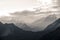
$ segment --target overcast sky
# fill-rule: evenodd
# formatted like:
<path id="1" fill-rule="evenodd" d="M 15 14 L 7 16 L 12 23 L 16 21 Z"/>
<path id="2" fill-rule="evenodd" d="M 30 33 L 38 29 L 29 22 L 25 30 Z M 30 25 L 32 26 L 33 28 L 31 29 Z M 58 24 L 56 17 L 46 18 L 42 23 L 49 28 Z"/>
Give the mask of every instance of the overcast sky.
<path id="1" fill-rule="evenodd" d="M 18 11 L 27 10 L 27 9 L 32 10 L 34 8 L 38 7 L 39 5 L 38 6 L 38 1 L 36 0 L 0 0 L 0 11 L 12 11 L 10 12 L 14 11 Z"/>
<path id="2" fill-rule="evenodd" d="M 2 14 L 6 15 L 5 14 L 7 15 L 9 13 L 18 11 L 29 10 L 33 10 L 33 8 L 41 7 L 45 7 L 46 9 L 46 7 L 50 7 L 52 4 L 52 0 L 0 0 L 0 15 L 4 15 Z M 42 9 L 45 11 L 47 10 L 44 10 L 44 8 Z"/>

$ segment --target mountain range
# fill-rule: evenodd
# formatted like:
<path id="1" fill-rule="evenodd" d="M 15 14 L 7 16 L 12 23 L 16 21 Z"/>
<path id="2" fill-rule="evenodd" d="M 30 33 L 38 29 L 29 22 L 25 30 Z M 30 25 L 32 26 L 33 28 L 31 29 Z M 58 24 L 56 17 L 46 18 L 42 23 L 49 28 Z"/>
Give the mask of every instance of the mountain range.
<path id="1" fill-rule="evenodd" d="M 2 18 L 0 18 L 0 21 L 4 23 L 13 23 L 20 28 L 27 31 L 35 31 L 36 32 L 36 31 L 41 31 L 41 30 L 44 30 L 47 26 L 54 22 L 54 21 L 57 20 L 57 18 L 55 14 L 54 15 L 48 15 L 47 17 L 43 17 L 41 18 L 39 17 L 39 19 L 37 19 L 35 18 L 36 20 L 29 24 L 25 23 L 24 20 L 22 20 L 23 18 L 22 19 L 18 17 L 2 17 Z M 30 23 L 31 19 L 26 19 L 26 22 L 29 20 Z M 4 18 L 6 18 L 4 19 Z M 26 18 L 26 17 L 25 17 Z M 33 19 L 32 19 L 33 20 Z M 21 21 L 22 20 L 22 21 Z"/>
<path id="2" fill-rule="evenodd" d="M 34 32 L 30 31 L 26 31 L 18 27 L 12 23 L 11 24 L 9 23 L 10 24 L 6 23 L 4 24 L 0 22 L 0 39 L 3 40 L 59 40 L 60 38 L 59 39 L 60 35 L 60 19 L 58 19 L 46 27 L 43 31 Z M 25 25 L 25 24 L 24 23 L 24 25 Z"/>

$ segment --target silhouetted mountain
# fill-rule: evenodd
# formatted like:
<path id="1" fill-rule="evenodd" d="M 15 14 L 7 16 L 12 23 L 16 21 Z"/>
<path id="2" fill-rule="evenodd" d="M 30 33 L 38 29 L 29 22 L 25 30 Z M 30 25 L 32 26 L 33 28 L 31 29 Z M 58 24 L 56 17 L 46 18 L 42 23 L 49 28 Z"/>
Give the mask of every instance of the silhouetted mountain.
<path id="1" fill-rule="evenodd" d="M 33 23 L 32 22 L 32 26 L 37 27 L 36 29 L 39 30 L 43 30 L 49 25 L 55 21 L 57 20 L 57 18 L 55 14 L 51 15 L 50 15 L 44 18 L 38 20 Z M 40 29 L 38 29 L 38 28 L 39 28 Z"/>
<path id="2" fill-rule="evenodd" d="M 19 28 L 12 23 L 10 24 L 4 23 L 6 24 L 0 23 L 0 36 L 1 40 L 37 40 L 38 38 L 39 37 L 37 32 L 27 31 L 25 31 Z"/>
<path id="3" fill-rule="evenodd" d="M 53 31 L 48 33 L 39 39 L 42 40 L 60 40 L 60 27 L 58 28 L 57 29 Z"/>
<path id="4" fill-rule="evenodd" d="M 58 39 L 56 40 L 58 40 L 60 36 L 60 19 L 57 20 L 53 23 L 47 26 L 47 28 L 45 30 L 38 32 L 26 31 L 21 29 L 12 23 L 10 24 L 4 23 L 6 24 L 4 24 L 0 22 L 0 39 L 2 40 L 51 40 L 49 39 L 54 40 Z M 26 27 L 27 26 L 26 30 L 28 27 L 25 23 L 23 26 L 22 24 L 22 27 Z M 39 39 L 39 38 L 40 38 L 41 39 Z"/>
<path id="5" fill-rule="evenodd" d="M 51 31 L 56 30 L 56 27 L 57 29 L 60 25 L 60 19 L 57 20 L 51 24 L 49 25 L 48 26 L 45 30 L 46 31 Z"/>
<path id="6" fill-rule="evenodd" d="M 60 19 L 57 20 L 53 23 L 48 26 L 45 30 L 45 35 L 44 35 L 39 39 L 42 40 L 60 40 Z"/>

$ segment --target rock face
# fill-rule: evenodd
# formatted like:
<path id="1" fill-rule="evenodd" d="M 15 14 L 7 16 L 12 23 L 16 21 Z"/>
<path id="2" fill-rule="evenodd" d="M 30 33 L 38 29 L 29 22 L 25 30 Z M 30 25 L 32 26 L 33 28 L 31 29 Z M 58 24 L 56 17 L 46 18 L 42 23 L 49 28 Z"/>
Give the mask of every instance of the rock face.
<path id="1" fill-rule="evenodd" d="M 60 19 L 57 20 L 53 23 L 48 26 L 45 30 L 46 34 L 45 32 L 45 36 L 44 34 L 40 39 L 41 40 L 60 40 Z"/>

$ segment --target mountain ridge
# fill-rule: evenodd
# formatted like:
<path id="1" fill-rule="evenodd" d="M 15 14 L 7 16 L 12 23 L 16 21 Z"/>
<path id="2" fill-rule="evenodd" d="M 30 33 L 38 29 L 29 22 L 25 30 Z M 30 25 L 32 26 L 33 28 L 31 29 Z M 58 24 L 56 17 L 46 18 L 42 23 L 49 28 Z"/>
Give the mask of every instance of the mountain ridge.
<path id="1" fill-rule="evenodd" d="M 33 27 L 37 27 L 37 31 L 39 27 L 41 29 L 39 30 L 44 30 L 46 27 L 52 23 L 57 20 L 57 18 L 55 14 L 54 15 L 50 15 L 44 18 L 40 19 L 33 23 L 32 24 Z"/>

